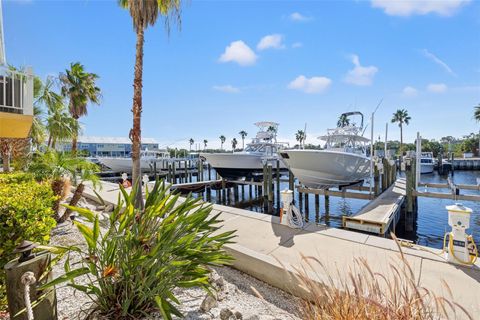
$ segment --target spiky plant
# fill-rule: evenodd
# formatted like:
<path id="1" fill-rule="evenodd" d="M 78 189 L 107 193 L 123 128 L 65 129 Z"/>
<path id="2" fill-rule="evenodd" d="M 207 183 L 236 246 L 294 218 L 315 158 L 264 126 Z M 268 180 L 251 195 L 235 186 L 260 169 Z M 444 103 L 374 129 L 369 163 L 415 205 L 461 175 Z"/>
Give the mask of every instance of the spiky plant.
<path id="1" fill-rule="evenodd" d="M 109 219 L 109 225 L 105 233 L 100 230 L 98 215 L 86 209 L 72 208 L 89 221 L 88 225 L 74 220 L 88 247 L 74 246 L 68 248 L 46 247 L 58 255 L 53 262 L 73 251 L 81 255 L 80 263 L 67 258 L 64 274 L 39 289 L 44 289 L 66 282 L 70 286 L 87 294 L 93 301 L 92 313 L 96 313 L 109 319 L 139 319 L 151 316 L 155 312 L 159 312 L 164 319 L 172 319 L 172 315 L 182 316 L 176 306 L 180 303 L 175 296 L 175 288 L 201 287 L 207 291 L 212 289 L 208 280 L 209 266 L 229 264 L 233 259 L 223 250 L 223 245 L 232 241 L 234 231 L 219 233 L 219 214 L 212 214 L 212 205 L 206 205 L 199 200 L 189 196 L 181 203 L 177 203 L 179 195 L 170 193 L 169 188 L 162 182 L 157 181 L 152 190 L 146 193 L 145 208 L 142 210 L 135 207 L 136 188 L 129 194 L 121 187 L 122 196 Z M 82 284 L 75 282 L 76 278 L 83 275 L 89 275 L 82 280 Z"/>

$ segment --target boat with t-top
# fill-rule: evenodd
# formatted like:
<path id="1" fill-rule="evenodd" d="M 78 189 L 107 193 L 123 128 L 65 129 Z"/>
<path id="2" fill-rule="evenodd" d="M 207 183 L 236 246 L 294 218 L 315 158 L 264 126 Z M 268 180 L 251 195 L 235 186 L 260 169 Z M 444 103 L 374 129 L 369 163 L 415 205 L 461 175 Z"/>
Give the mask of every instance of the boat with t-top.
<path id="1" fill-rule="evenodd" d="M 142 172 L 154 172 L 154 170 L 162 170 L 168 168 L 168 163 L 170 160 L 170 153 L 166 151 L 153 151 L 145 150 L 140 152 L 140 164 Z M 129 173 L 132 172 L 132 167 L 133 163 L 131 157 L 98 157 L 98 161 L 110 169 L 114 172 L 125 172 Z"/>
<path id="2" fill-rule="evenodd" d="M 267 162 L 271 162 L 274 169 L 276 169 L 276 160 L 280 160 L 278 153 L 287 144 L 283 143 L 277 142 L 277 133 L 279 124 L 274 122 L 259 122 L 255 123 L 259 130 L 251 142 L 246 145 L 245 149 L 239 152 L 211 153 L 200 153 L 201 159 L 208 162 L 222 178 L 231 179 L 239 179 L 243 178 L 250 179 L 262 176 L 264 164 Z M 287 166 L 281 161 L 279 161 L 280 169 L 285 170 Z"/>
<path id="3" fill-rule="evenodd" d="M 366 154 L 366 147 L 370 140 L 363 136 L 363 114 L 359 112 L 343 113 L 339 118 L 344 120 L 335 128 L 327 130 L 327 134 L 318 138 L 325 141 L 324 150 L 305 150 L 301 149 L 285 150 L 280 153 L 283 159 L 296 178 L 306 187 L 319 189 L 352 185 L 361 183 L 370 176 L 370 159 Z M 352 116 L 358 116 L 362 119 L 360 125 L 356 125 L 352 120 Z"/>

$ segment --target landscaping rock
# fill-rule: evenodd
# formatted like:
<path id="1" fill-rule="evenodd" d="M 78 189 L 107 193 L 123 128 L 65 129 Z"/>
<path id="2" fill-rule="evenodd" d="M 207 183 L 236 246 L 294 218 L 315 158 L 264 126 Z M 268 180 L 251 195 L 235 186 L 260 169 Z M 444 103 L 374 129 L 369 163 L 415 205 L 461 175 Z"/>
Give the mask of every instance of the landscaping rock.
<path id="1" fill-rule="evenodd" d="M 109 204 L 105 206 L 104 211 L 105 212 L 112 212 L 114 209 L 114 205 L 110 204 Z"/>
<path id="2" fill-rule="evenodd" d="M 239 320 L 242 320 L 243 318 L 243 316 L 241 312 L 237 311 L 235 311 L 234 314 L 235 318 Z"/>
<path id="3" fill-rule="evenodd" d="M 225 308 L 220 311 L 220 319 L 223 320 L 230 320 L 232 317 L 235 318 L 234 314 L 230 309 L 226 308 Z"/>
<path id="4" fill-rule="evenodd" d="M 218 304 L 215 298 L 212 296 L 208 294 L 207 294 L 202 302 L 200 306 L 200 310 L 204 312 L 208 312 L 213 308 L 217 306 Z"/>

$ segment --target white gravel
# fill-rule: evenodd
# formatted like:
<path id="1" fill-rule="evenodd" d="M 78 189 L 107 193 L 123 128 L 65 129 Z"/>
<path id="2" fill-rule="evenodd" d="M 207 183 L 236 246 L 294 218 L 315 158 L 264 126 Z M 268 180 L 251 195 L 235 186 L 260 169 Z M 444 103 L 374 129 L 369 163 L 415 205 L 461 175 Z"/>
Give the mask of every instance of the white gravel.
<path id="1" fill-rule="evenodd" d="M 224 318 L 228 308 L 232 313 L 239 312 L 244 320 L 300 319 L 298 308 L 299 302 L 297 298 L 239 271 L 229 267 L 216 267 L 214 269 L 224 282 L 223 290 L 218 294 L 217 305 L 207 312 L 201 312 L 200 306 L 206 295 L 205 291 L 197 288 L 185 289 L 178 289 L 174 292 L 181 303 L 179 307 L 186 319 L 222 319 L 221 312 Z M 85 319 L 92 302 L 88 296 L 70 287 L 57 287 L 58 314 L 60 320 Z M 59 225 L 52 231 L 51 245 L 61 245 L 84 244 L 83 238 L 71 221 Z M 63 261 L 53 267 L 54 278 L 63 273 Z M 97 205 L 92 202 L 83 200 L 80 205 L 95 211 Z M 162 319 L 157 315 L 153 315 L 148 319 Z M 71 260 L 79 257 L 71 256 Z M 256 293 L 261 294 L 259 298 Z"/>

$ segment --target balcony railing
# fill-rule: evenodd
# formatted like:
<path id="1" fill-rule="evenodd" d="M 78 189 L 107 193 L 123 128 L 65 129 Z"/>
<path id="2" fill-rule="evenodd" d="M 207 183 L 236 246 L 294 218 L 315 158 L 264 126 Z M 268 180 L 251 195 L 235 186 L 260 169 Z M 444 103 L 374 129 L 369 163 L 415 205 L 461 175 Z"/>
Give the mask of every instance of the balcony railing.
<path id="1" fill-rule="evenodd" d="M 32 115 L 33 113 L 33 78 L 31 69 L 29 69 L 25 72 L 14 71 L 7 68 L 2 68 L 0 71 L 0 112 L 17 113 L 15 114 Z"/>

